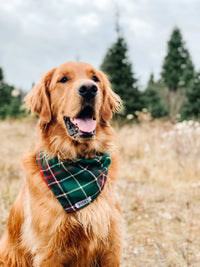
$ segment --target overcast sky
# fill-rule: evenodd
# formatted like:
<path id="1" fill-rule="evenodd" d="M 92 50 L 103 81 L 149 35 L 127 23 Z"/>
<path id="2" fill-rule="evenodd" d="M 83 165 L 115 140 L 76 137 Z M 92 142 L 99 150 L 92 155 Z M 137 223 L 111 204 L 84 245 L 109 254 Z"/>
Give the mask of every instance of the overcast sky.
<path id="1" fill-rule="evenodd" d="M 38 82 L 43 74 L 50 69 L 67 61 L 85 61 L 99 68 L 103 58 L 108 48 L 116 41 L 115 22 L 116 4 L 120 12 L 120 22 L 123 34 L 128 44 L 129 52 L 129 58 L 133 65 L 134 70 L 141 86 L 145 85 L 151 72 L 153 72 L 157 78 L 160 72 L 163 59 L 166 53 L 166 46 L 173 27 L 177 26 L 181 29 L 186 45 L 189 50 L 196 69 L 200 69 L 200 0 L 100 0 L 0 0 L 0 65 L 4 71 L 6 81 L 26 91 L 30 90 L 33 82 Z"/>

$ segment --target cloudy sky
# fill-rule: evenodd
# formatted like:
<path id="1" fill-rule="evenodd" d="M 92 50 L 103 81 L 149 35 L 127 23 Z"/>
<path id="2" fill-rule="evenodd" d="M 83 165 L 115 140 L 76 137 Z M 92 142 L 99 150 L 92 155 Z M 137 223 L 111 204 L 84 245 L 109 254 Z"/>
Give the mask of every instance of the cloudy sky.
<path id="1" fill-rule="evenodd" d="M 196 69 L 200 69 L 200 0 L 100 0 L 0 0 L 0 65 L 4 71 L 6 81 L 26 91 L 30 90 L 33 82 L 38 82 L 41 77 L 46 71 L 67 61 L 84 61 L 93 65 L 98 69 L 108 48 L 116 41 L 115 22 L 116 5 L 120 13 L 120 22 L 123 34 L 128 44 L 129 50 L 129 58 L 133 65 L 134 71 L 139 80 L 141 86 L 145 85 L 151 72 L 153 72 L 157 78 L 160 72 L 163 59 L 166 53 L 166 44 L 169 37 L 174 26 L 178 26 L 181 30 L 187 47 L 189 50 Z"/>

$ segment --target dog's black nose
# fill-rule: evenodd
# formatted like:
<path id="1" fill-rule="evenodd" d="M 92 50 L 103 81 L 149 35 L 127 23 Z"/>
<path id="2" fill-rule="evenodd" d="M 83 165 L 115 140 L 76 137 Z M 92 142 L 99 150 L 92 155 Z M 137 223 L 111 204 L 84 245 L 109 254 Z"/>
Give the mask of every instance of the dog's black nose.
<path id="1" fill-rule="evenodd" d="M 90 99 L 94 98 L 97 94 L 98 90 L 98 87 L 92 82 L 86 82 L 84 83 L 83 83 L 79 86 L 78 91 L 79 95 L 80 95 L 85 99 Z"/>

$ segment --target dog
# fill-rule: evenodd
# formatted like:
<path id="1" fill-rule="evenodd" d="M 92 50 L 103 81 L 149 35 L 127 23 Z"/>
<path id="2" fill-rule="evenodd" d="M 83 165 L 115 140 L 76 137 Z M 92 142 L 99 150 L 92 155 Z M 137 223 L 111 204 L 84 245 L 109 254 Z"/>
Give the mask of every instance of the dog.
<path id="1" fill-rule="evenodd" d="M 17 267 L 55 267 L 68 266 L 77 267 L 104 266 L 116 267 L 120 265 L 122 243 L 121 238 L 122 229 L 120 208 L 114 188 L 117 175 L 118 156 L 114 132 L 109 123 L 115 111 L 121 108 L 121 98 L 111 90 L 111 86 L 105 74 L 86 63 L 80 62 L 67 62 L 46 73 L 39 84 L 35 85 L 26 98 L 26 102 L 31 112 L 39 115 L 38 127 L 33 150 L 24 155 L 23 162 L 26 178 L 19 194 L 11 209 L 8 222 L 0 240 L 0 266 Z M 67 192 L 61 186 L 66 183 Z M 57 179 L 56 175 L 63 175 L 62 177 Z M 82 193 L 83 200 L 78 193 Z M 68 187 L 72 186 L 70 193 Z M 75 169 L 75 174 L 70 172 Z"/>

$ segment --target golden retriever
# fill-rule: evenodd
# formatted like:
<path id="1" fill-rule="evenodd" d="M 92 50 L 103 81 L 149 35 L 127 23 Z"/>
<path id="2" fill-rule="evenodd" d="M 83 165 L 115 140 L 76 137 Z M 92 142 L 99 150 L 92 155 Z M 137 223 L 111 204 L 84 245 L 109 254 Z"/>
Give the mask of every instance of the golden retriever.
<path id="1" fill-rule="evenodd" d="M 0 266 L 16 267 L 35 266 L 48 267 L 75 266 L 73 267 L 105 266 L 116 267 L 120 265 L 121 247 L 121 214 L 114 187 L 117 174 L 117 155 L 114 132 L 109 123 L 115 110 L 119 109 L 121 105 L 121 100 L 111 89 L 105 74 L 86 63 L 67 62 L 45 74 L 40 83 L 34 86 L 26 98 L 27 104 L 31 111 L 39 115 L 39 119 L 34 149 L 24 157 L 23 162 L 26 175 L 26 179 L 18 196 L 12 207 L 7 224 L 0 241 Z M 111 164 L 108 171 L 107 180 L 104 188 L 97 198 L 87 206 L 75 212 L 67 214 L 43 179 L 36 160 L 37 151 L 46 151 L 53 158 L 57 157 L 59 161 L 76 160 L 81 157 L 86 159 L 95 157 L 103 153 L 109 152 L 111 156 Z"/>

